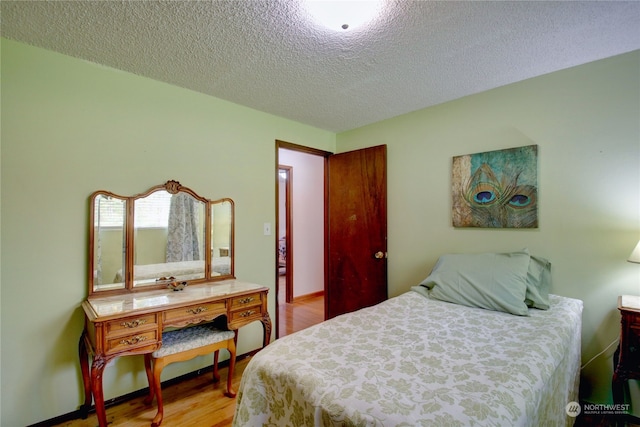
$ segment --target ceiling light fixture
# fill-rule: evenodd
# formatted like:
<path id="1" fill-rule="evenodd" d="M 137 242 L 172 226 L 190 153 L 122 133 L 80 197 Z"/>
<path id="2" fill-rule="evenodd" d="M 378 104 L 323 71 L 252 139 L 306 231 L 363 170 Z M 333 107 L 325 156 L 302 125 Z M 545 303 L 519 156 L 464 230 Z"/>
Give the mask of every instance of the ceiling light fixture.
<path id="1" fill-rule="evenodd" d="M 382 0 L 307 0 L 306 3 L 309 14 L 319 23 L 326 27 L 335 31 L 341 31 L 352 30 L 362 25 L 371 21 L 379 12 L 381 8 Z"/>

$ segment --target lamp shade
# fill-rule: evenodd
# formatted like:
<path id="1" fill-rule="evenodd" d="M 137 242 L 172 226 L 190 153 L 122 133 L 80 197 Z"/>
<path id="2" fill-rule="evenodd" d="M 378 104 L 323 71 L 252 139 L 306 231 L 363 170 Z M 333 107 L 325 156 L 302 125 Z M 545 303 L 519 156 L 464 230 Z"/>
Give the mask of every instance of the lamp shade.
<path id="1" fill-rule="evenodd" d="M 639 241 L 635 248 L 630 255 L 628 259 L 629 262 L 638 263 L 640 263 L 640 243 Z"/>

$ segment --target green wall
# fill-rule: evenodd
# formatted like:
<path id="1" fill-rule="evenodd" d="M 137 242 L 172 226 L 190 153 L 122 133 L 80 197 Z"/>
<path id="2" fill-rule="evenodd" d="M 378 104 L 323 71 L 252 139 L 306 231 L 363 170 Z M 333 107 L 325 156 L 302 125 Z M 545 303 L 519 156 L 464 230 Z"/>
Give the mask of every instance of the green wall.
<path id="1" fill-rule="evenodd" d="M 335 152 L 335 134 L 314 128 L 191 91 L 22 44 L 2 38 L 1 125 L 1 329 L 1 425 L 11 427 L 32 424 L 77 410 L 82 400 L 81 376 L 78 365 L 77 344 L 84 323 L 80 305 L 87 295 L 88 197 L 94 191 L 102 189 L 130 196 L 173 178 L 209 199 L 234 198 L 236 217 L 236 277 L 270 287 L 269 309 L 275 322 L 275 235 L 263 236 L 263 222 L 275 223 L 275 139 L 289 141 Z M 148 386 L 141 357 L 120 358 L 104 370 L 105 399 L 110 399 Z M 261 325 L 256 323 L 240 330 L 239 355 L 261 346 Z M 171 365 L 165 370 L 163 380 L 211 364 L 207 357 L 188 363 Z"/>
<path id="2" fill-rule="evenodd" d="M 337 135 L 337 145 L 340 152 L 373 145 L 388 144 L 388 236 L 390 295 L 397 295 L 426 277 L 440 254 L 450 252 L 508 251 L 528 247 L 532 253 L 548 258 L 552 263 L 553 293 L 583 300 L 583 363 L 587 362 L 617 338 L 619 331 L 618 294 L 640 295 L 640 265 L 625 262 L 640 238 L 640 51 L 546 75 L 384 121 Z M 457 229 L 451 226 L 451 165 L 453 156 L 528 145 L 538 144 L 539 228 L 535 230 Z M 614 346 L 586 366 L 582 374 L 583 397 L 597 403 L 609 403 Z M 634 398 L 635 413 L 640 413 L 640 399 Z"/>
<path id="3" fill-rule="evenodd" d="M 269 308 L 275 320 L 274 236 L 262 236 L 263 222 L 275 223 L 275 139 L 279 139 L 330 151 L 343 151 L 380 144 L 388 145 L 389 233 L 389 295 L 398 295 L 426 276 L 441 252 L 528 249 L 553 261 L 554 293 L 584 300 L 583 362 L 590 360 L 616 338 L 620 322 L 614 303 L 618 294 L 640 294 L 640 267 L 624 261 L 640 237 L 640 52 L 636 52 L 540 77 L 339 134 L 327 132 L 197 93 L 8 40 L 2 39 L 1 126 L 1 365 L 1 426 L 23 426 L 75 411 L 83 398 L 78 364 L 77 343 L 82 327 L 81 302 L 86 296 L 88 224 L 88 195 L 101 188 L 121 194 L 134 194 L 173 178 L 209 199 L 232 197 L 236 204 L 236 277 L 271 287 Z M 452 156 L 532 144 L 539 145 L 539 230 L 485 230 L 455 229 L 451 226 L 450 177 Z M 141 358 L 131 357 L 112 362 L 104 372 L 105 398 L 109 399 L 147 386 Z M 609 401 L 612 347 L 584 369 L 585 396 L 596 403 Z M 256 324 L 240 330 L 239 353 L 244 353 L 260 346 L 260 325 Z M 204 366 L 210 361 L 198 359 L 192 363 L 171 365 L 164 371 L 163 380 Z"/>

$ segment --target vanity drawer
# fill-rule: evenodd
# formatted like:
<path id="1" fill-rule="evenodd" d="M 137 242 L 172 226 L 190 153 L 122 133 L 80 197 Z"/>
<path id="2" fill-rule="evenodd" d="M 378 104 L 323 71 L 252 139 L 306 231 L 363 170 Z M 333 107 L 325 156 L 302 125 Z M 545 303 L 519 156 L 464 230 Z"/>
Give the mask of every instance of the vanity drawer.
<path id="1" fill-rule="evenodd" d="M 107 340 L 106 354 L 119 352 L 136 349 L 136 348 L 155 344 L 158 340 L 157 333 L 157 329 L 149 330 L 149 331 L 112 338 Z"/>
<path id="2" fill-rule="evenodd" d="M 239 310 L 232 311 L 230 314 L 230 323 L 233 324 L 241 323 L 262 319 L 262 313 L 261 306 L 255 306 L 253 307 L 246 307 Z"/>
<path id="3" fill-rule="evenodd" d="M 150 314 L 148 315 L 138 316 L 115 320 L 107 323 L 106 326 L 106 330 L 107 336 L 124 333 L 124 331 L 131 332 L 144 330 L 157 327 L 157 314 Z"/>
<path id="4" fill-rule="evenodd" d="M 263 298 L 266 298 L 266 293 L 260 292 L 234 297 L 231 302 L 229 323 L 236 327 L 238 327 L 242 325 L 262 318 L 263 302 Z"/>
<path id="5" fill-rule="evenodd" d="M 256 294 L 251 294 L 237 297 L 233 298 L 231 302 L 231 310 L 237 310 L 243 308 L 262 304 L 262 293 L 254 293 Z"/>
<path id="6" fill-rule="evenodd" d="M 198 323 L 202 321 L 209 321 L 221 315 L 226 314 L 226 301 L 217 301 L 217 302 L 198 304 L 169 310 L 163 313 L 164 326 L 168 326 L 175 325 L 175 326 L 184 325 L 191 323 Z"/>

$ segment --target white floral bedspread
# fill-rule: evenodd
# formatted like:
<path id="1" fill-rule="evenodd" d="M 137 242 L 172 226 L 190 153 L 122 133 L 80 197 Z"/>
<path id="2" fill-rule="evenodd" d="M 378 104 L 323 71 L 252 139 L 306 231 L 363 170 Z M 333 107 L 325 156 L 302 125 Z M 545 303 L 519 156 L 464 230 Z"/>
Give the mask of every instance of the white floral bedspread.
<path id="1" fill-rule="evenodd" d="M 259 352 L 246 367 L 238 394 L 234 426 L 385 426 L 553 426 L 572 425 L 574 420 L 565 413 L 566 404 L 577 399 L 580 359 L 582 301 L 551 295 L 551 309 L 546 311 L 531 309 L 529 318 L 432 300 L 411 291 L 370 308 L 344 315 L 275 341 Z"/>

